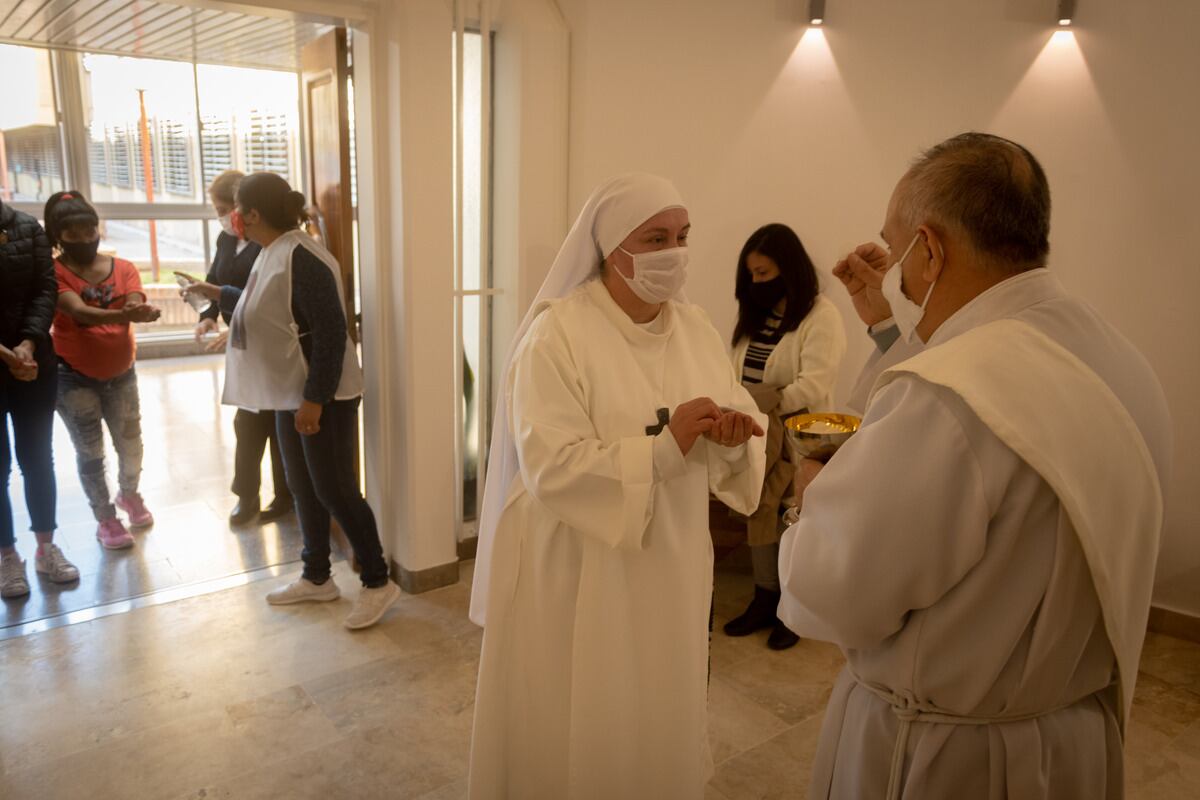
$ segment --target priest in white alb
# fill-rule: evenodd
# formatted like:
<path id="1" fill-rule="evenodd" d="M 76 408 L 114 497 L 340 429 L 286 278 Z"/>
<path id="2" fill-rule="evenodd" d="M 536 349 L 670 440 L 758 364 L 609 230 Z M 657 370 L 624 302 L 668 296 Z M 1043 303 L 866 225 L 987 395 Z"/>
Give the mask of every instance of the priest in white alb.
<path id="1" fill-rule="evenodd" d="M 681 298 L 688 257 L 689 214 L 674 187 L 665 179 L 635 173 L 607 181 L 586 202 L 516 338 L 496 413 L 470 614 L 484 629 L 470 764 L 469 797 L 532 800 L 701 798 L 711 770 L 706 724 L 708 646 L 713 554 L 708 525 L 709 494 L 747 515 L 757 506 L 763 480 L 765 420 L 734 376 L 721 338 L 703 311 Z"/>
<path id="2" fill-rule="evenodd" d="M 1050 199 L 1045 173 L 1029 150 L 999 137 L 975 133 L 956 136 L 924 153 L 897 184 L 881 231 L 889 253 L 860 248 L 859 279 L 839 270 L 864 321 L 885 327 L 878 310 L 884 308 L 917 355 L 886 367 L 874 383 L 862 426 L 803 490 L 801 519 L 783 536 L 780 569 L 783 591 L 779 615 L 798 635 L 836 642 L 848 659 L 829 702 L 813 767 L 809 798 L 1109 800 L 1123 797 L 1123 742 L 1148 614 L 1170 460 L 1171 432 L 1164 395 L 1153 371 L 1136 349 L 1092 308 L 1070 295 L 1047 267 Z M 886 272 L 860 269 L 881 254 Z"/>

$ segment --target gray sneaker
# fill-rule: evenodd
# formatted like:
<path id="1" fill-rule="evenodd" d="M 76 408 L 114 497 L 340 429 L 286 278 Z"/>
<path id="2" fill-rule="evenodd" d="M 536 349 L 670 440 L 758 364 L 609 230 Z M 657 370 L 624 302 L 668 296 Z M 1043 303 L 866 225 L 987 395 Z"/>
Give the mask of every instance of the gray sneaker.
<path id="1" fill-rule="evenodd" d="M 30 587 L 26 576 L 25 563 L 19 556 L 14 555 L 0 559 L 0 597 L 7 598 L 15 598 L 30 594 Z"/>
<path id="2" fill-rule="evenodd" d="M 76 566 L 68 561 L 58 546 L 53 543 L 42 545 L 38 554 L 35 559 L 35 566 L 36 572 L 44 576 L 53 583 L 69 583 L 79 579 L 79 572 Z"/>

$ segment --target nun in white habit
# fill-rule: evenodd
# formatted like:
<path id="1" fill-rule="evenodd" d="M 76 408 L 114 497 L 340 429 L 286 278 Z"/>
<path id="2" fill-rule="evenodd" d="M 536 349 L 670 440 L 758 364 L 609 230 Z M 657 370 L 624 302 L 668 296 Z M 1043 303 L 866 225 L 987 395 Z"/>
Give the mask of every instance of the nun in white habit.
<path id="1" fill-rule="evenodd" d="M 679 293 L 686 275 L 688 214 L 675 188 L 663 178 L 637 173 L 612 179 L 597 188 L 578 217 L 515 340 L 497 407 L 470 617 L 484 628 L 470 767 L 470 798 L 570 799 L 577 798 L 700 798 L 711 770 L 706 731 L 708 640 L 713 558 L 707 518 L 710 491 L 735 510 L 750 514 L 757 504 L 764 473 L 763 418 L 732 372 L 721 338 L 701 309 L 684 301 Z"/>

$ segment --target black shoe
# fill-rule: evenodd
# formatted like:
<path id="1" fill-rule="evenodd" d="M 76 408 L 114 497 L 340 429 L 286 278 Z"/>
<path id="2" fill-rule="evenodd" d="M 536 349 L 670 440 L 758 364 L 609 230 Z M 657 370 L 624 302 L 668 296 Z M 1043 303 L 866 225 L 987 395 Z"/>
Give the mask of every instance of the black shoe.
<path id="1" fill-rule="evenodd" d="M 292 512 L 294 508 L 294 503 L 291 497 L 281 497 L 277 495 L 274 499 L 259 515 L 259 521 L 262 523 L 268 523 L 283 518 Z"/>
<path id="2" fill-rule="evenodd" d="M 743 614 L 727 623 L 723 628 L 726 635 L 737 637 L 746 636 L 761 630 L 773 627 L 776 623 L 776 614 L 781 595 L 779 591 L 773 592 L 756 585 L 754 597 L 746 610 Z"/>
<path id="3" fill-rule="evenodd" d="M 238 503 L 231 512 L 229 519 L 230 524 L 234 526 L 241 526 L 246 525 L 252 521 L 258 516 L 260 509 L 260 501 L 258 497 L 252 498 L 240 498 Z"/>
<path id="4" fill-rule="evenodd" d="M 776 619 L 774 626 L 767 642 L 768 647 L 773 650 L 779 651 L 788 649 L 794 646 L 800 641 L 800 637 L 784 625 L 783 622 Z"/>

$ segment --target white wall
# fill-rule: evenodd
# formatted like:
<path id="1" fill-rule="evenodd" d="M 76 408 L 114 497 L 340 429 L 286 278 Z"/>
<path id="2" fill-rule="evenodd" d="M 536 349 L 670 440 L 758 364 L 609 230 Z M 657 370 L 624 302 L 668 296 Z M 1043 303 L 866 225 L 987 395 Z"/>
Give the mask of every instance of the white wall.
<path id="1" fill-rule="evenodd" d="M 354 39 L 359 206 L 364 334 L 363 356 L 366 384 L 364 411 L 368 495 L 390 558 L 409 572 L 452 572 L 456 561 L 454 439 L 454 352 L 453 281 L 451 32 L 454 28 L 448 4 L 435 0 L 383 4 L 371 23 L 356 29 Z"/>
<path id="2" fill-rule="evenodd" d="M 1200 615 L 1200 420 L 1200 339 L 1193 311 L 1200 296 L 1200 257 L 1190 238 L 1200 222 L 1200 158 L 1193 143 L 1200 123 L 1200 51 L 1193 39 L 1200 26 L 1200 4 L 1189 0 L 1080 0 L 1075 32 L 1054 36 L 1053 0 L 910 0 L 828 0 L 826 28 L 810 31 L 802 21 L 803 0 L 559 0 L 571 32 L 569 167 L 569 219 L 598 181 L 619 171 L 650 170 L 673 178 L 688 201 L 693 223 L 691 297 L 709 309 L 719 329 L 729 331 L 734 318 L 733 267 L 742 242 L 755 227 L 774 220 L 795 227 L 826 276 L 838 253 L 877 234 L 893 184 L 919 149 L 966 129 L 986 130 L 1017 139 L 1036 153 L 1049 174 L 1054 200 L 1051 268 L 1134 341 L 1150 359 L 1166 387 L 1179 437 L 1156 601 Z M 829 293 L 843 310 L 852 342 L 840 383 L 843 397 L 869 346 L 839 288 Z M 548 260 L 524 263 L 524 284 L 537 286 Z"/>

